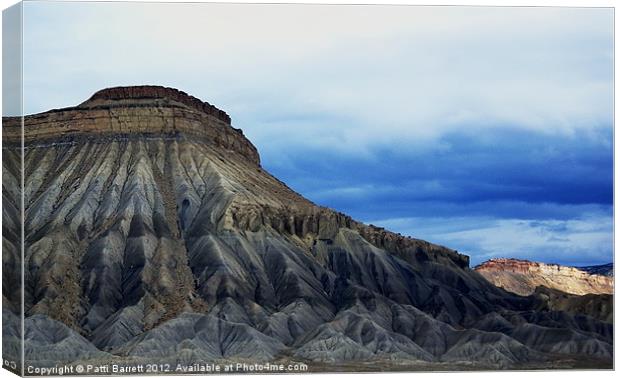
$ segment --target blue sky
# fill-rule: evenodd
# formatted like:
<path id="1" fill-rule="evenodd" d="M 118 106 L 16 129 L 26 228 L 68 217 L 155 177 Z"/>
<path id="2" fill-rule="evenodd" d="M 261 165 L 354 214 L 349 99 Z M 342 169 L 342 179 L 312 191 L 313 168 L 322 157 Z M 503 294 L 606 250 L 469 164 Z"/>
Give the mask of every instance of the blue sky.
<path id="1" fill-rule="evenodd" d="M 363 221 L 454 248 L 471 256 L 473 265 L 495 256 L 514 257 L 573 265 L 605 263 L 612 260 L 613 162 L 613 10 L 601 8 L 526 8 L 195 4 L 67 3 L 25 3 L 24 70 L 25 111 L 29 113 L 78 104 L 98 89 L 118 85 L 159 84 L 178 88 L 226 110 L 260 151 L 264 167 L 317 204 L 329 206 Z"/>

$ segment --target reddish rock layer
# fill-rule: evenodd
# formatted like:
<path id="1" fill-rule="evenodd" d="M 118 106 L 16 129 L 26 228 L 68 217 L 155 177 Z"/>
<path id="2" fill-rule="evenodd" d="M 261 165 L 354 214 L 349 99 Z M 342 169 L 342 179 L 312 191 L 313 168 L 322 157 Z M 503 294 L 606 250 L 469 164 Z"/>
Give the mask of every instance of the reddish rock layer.
<path id="1" fill-rule="evenodd" d="M 593 294 L 613 294 L 613 278 L 597 275 L 593 275 L 575 268 L 553 264 L 548 264 L 515 259 L 499 258 L 490 260 L 473 268 L 492 283 L 509 291 L 522 295 L 531 295 L 539 285 L 569 293 L 578 295 Z"/>

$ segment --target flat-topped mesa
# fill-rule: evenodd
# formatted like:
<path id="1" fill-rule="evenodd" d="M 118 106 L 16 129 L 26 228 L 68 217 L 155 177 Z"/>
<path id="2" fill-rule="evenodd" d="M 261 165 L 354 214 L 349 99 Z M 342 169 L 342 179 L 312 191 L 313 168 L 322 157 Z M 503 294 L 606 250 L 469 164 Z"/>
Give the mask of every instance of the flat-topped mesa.
<path id="1" fill-rule="evenodd" d="M 531 295 L 539 285 L 569 293 L 578 295 L 593 294 L 613 294 L 614 285 L 612 277 L 590 274 L 573 267 L 507 258 L 495 258 L 487 261 L 473 268 L 492 283 L 509 291 L 522 295 Z"/>
<path id="2" fill-rule="evenodd" d="M 564 266 L 550 263 L 550 264 L 532 261 L 513 258 L 492 258 L 473 268 L 478 271 L 493 270 L 499 270 L 508 271 L 516 273 L 526 273 L 534 271 L 559 274 L 560 273 L 586 277 L 591 275 L 590 274 L 573 267 Z"/>
<path id="3" fill-rule="evenodd" d="M 260 166 L 260 160 L 257 150 L 241 131 L 231 126 L 231 120 L 227 113 L 180 90 L 159 86 L 131 86 L 109 88 L 98 91 L 86 101 L 77 106 L 53 110 L 24 117 L 23 138 L 26 146 L 45 144 L 52 142 L 75 142 L 81 139 L 95 139 L 103 142 L 109 138 L 140 136 L 171 138 L 182 138 L 189 136 L 196 140 L 239 154 Z M 21 117 L 3 117 L 3 142 L 9 144 L 22 142 Z"/>
<path id="4" fill-rule="evenodd" d="M 210 115 L 230 125 L 231 123 L 231 118 L 226 112 L 210 104 L 177 89 L 168 87 L 149 85 L 142 86 L 114 87 L 101 90 L 92 95 L 90 99 L 79 106 L 86 106 L 110 100 L 150 99 L 162 99 L 166 98 L 186 105 Z"/>
<path id="5" fill-rule="evenodd" d="M 492 258 L 474 267 L 475 270 L 480 271 L 499 270 L 520 273 L 525 273 L 539 269 L 542 265 L 552 269 L 555 267 L 560 268 L 560 265 L 551 264 L 547 264 L 526 260 L 511 258 Z"/>

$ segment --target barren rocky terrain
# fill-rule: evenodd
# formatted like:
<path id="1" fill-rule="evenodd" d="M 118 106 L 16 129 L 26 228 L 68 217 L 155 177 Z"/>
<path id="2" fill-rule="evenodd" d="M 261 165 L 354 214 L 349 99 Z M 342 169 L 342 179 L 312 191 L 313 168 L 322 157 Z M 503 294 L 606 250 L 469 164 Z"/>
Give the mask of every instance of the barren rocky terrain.
<path id="1" fill-rule="evenodd" d="M 475 270 L 497 286 L 501 287 L 508 291 L 522 295 L 529 295 L 535 292 L 538 285 L 576 295 L 597 294 L 613 294 L 613 277 L 590 273 L 579 268 L 514 259 L 498 258 L 487 261 L 475 267 Z"/>
<path id="2" fill-rule="evenodd" d="M 262 362 L 286 360 L 306 362 L 312 370 L 399 370 L 531 368 L 590 366 L 612 368 L 613 325 L 605 318 L 567 312 L 564 308 L 551 308 L 538 295 L 520 296 L 497 287 L 469 267 L 469 258 L 453 250 L 363 224 L 333 210 L 314 205 L 261 168 L 258 152 L 223 111 L 175 89 L 144 86 L 105 89 L 78 106 L 25 117 L 24 260 L 25 356 L 27 364 L 47 366 L 60 362 L 91 361 L 191 362 L 244 360 Z M 3 250 L 4 354 L 15 358 L 19 349 L 20 269 L 20 119 L 3 118 Z"/>

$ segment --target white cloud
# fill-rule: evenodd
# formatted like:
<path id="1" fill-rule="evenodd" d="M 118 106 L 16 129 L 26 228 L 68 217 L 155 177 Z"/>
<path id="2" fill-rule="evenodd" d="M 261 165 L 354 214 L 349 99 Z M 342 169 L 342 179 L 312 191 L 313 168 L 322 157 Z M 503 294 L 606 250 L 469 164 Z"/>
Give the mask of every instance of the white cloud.
<path id="1" fill-rule="evenodd" d="M 26 108 L 31 112 L 76 104 L 101 87 L 125 84 L 158 83 L 177 87 L 221 107 L 232 115 L 234 123 L 261 146 L 268 140 L 278 148 L 295 143 L 312 144 L 328 148 L 363 150 L 367 145 L 406 140 L 433 139 L 446 132 L 466 127 L 479 128 L 509 126 L 554 133 L 570 133 L 576 129 L 609 126 L 612 115 L 612 43 L 613 13 L 611 9 L 578 8 L 512 8 L 205 4 L 55 3 L 26 3 L 27 32 L 25 36 Z M 307 121 L 305 115 L 328 115 L 332 120 Z M 274 125 L 271 117 L 287 113 L 289 117 Z M 293 130 L 285 137 L 273 135 L 283 128 Z"/>
<path id="2" fill-rule="evenodd" d="M 544 220 L 524 219 L 496 219 L 485 217 L 406 218 L 380 220 L 371 222 L 405 234 L 414 236 L 452 247 L 470 256 L 474 265 L 495 257 L 509 257 L 569 265 L 585 265 L 611 262 L 613 254 L 613 217 L 609 214 L 596 212 L 585 214 L 578 218 L 565 220 L 551 219 Z"/>

